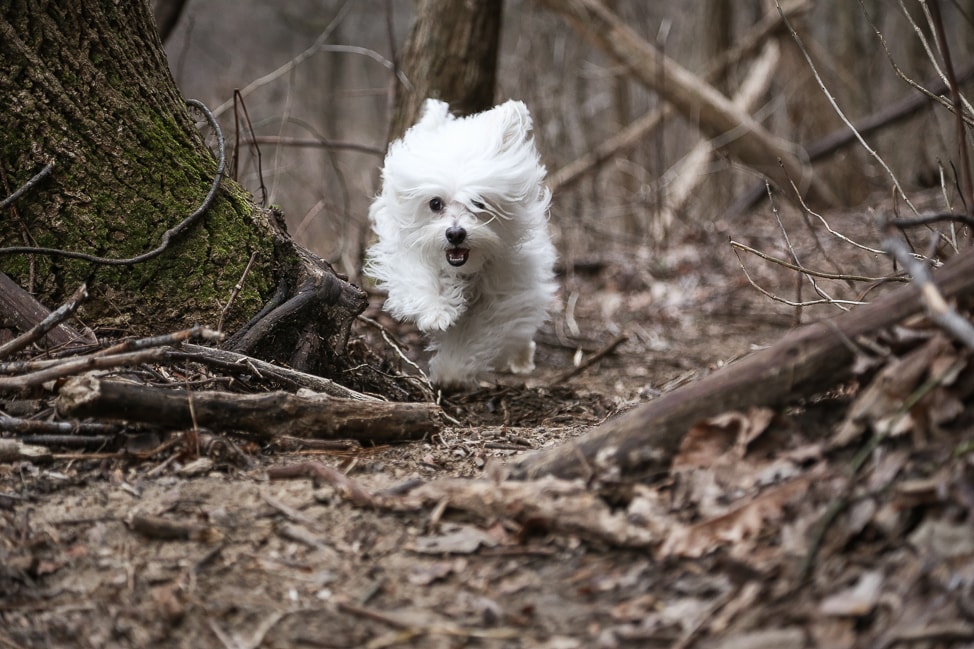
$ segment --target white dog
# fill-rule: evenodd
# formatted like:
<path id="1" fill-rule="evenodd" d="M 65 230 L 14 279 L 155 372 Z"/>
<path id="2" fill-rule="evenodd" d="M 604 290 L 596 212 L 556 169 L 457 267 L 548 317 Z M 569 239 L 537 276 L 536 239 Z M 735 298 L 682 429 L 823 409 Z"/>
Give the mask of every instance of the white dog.
<path id="1" fill-rule="evenodd" d="M 397 318 L 412 321 L 431 338 L 429 348 L 436 352 L 430 363 L 431 380 L 447 387 L 474 383 L 480 371 L 492 368 L 524 373 L 534 370 L 534 334 L 544 321 L 556 290 L 553 269 L 556 253 L 546 227 L 550 192 L 543 184 L 545 172 L 530 134 L 533 122 L 524 103 L 512 100 L 483 113 L 461 118 L 452 116 L 446 103 L 428 98 L 418 123 L 391 145 L 384 162 L 382 190 L 370 207 L 370 219 L 379 241 L 369 249 L 366 270 L 388 294 L 384 308 Z"/>

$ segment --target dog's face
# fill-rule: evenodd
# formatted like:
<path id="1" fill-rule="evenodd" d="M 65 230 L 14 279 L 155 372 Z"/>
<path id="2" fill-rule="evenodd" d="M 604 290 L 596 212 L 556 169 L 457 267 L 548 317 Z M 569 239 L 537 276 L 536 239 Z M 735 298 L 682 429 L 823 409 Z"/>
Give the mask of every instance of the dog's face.
<path id="1" fill-rule="evenodd" d="M 432 196 L 426 201 L 426 195 L 422 196 L 413 218 L 413 226 L 402 233 L 404 242 L 407 246 L 418 248 L 424 256 L 435 265 L 444 263 L 464 274 L 475 273 L 489 260 L 494 258 L 505 248 L 517 244 L 510 239 L 515 236 L 511 228 L 487 208 L 486 197 L 470 198 L 443 188 L 432 192 Z"/>
<path id="2" fill-rule="evenodd" d="M 431 266 L 463 274 L 472 274 L 503 252 L 516 249 L 528 229 L 542 225 L 549 197 L 542 185 L 544 171 L 530 136 L 531 120 L 522 102 L 510 101 L 484 113 L 458 119 L 449 115 L 447 104 L 428 99 L 421 120 L 390 148 L 383 170 L 383 191 L 373 207 L 372 216 L 379 236 L 396 235 L 404 246 L 419 251 Z"/>

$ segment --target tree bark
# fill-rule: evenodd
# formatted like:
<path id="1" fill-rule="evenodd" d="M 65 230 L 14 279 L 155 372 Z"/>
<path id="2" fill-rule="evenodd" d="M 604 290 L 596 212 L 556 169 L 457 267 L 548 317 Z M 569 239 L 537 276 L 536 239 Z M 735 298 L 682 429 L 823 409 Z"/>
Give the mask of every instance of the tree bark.
<path id="1" fill-rule="evenodd" d="M 282 305 L 303 287 L 317 287 L 317 299 L 247 348 L 255 356 L 290 361 L 301 340 L 316 339 L 325 343 L 313 352 L 328 359 L 310 358 L 301 369 L 325 371 L 347 334 L 348 323 L 366 304 L 364 294 L 335 275 L 328 266 L 293 244 L 279 215 L 260 209 L 238 184 L 224 179 L 213 203 L 198 221 L 175 238 L 161 255 L 138 264 L 108 265 L 44 254 L 5 254 L 2 248 L 24 246 L 69 250 L 106 258 L 127 259 L 156 248 L 165 233 L 200 206 L 218 168 L 173 80 L 147 2 L 10 0 L 0 10 L 0 197 L 10 193 L 51 161 L 54 171 L 3 212 L 0 222 L 0 268 L 47 304 L 58 304 L 77 286 L 86 282 L 92 296 L 79 313 L 87 324 L 139 334 L 178 329 L 197 322 L 215 326 L 221 318 L 230 332 L 252 319 L 274 295 Z M 253 255 L 254 262 L 238 293 L 234 289 Z"/>
<path id="2" fill-rule="evenodd" d="M 464 115 L 482 111 L 493 107 L 502 14 L 502 0 L 419 0 L 417 8 L 417 16 L 402 56 L 401 68 L 412 88 L 397 85 L 396 107 L 390 130 L 390 141 L 398 138 L 416 121 L 422 101 L 431 97 L 448 102 L 454 112 Z"/>
<path id="3" fill-rule="evenodd" d="M 860 307 L 832 319 L 808 325 L 792 331 L 774 345 L 714 372 L 699 381 L 677 389 L 605 423 L 582 437 L 550 450 L 535 452 L 510 466 L 511 478 L 530 479 L 549 474 L 564 478 L 591 477 L 614 478 L 653 474 L 666 471 L 686 432 L 694 423 L 727 411 L 746 410 L 752 406 L 777 407 L 811 395 L 850 377 L 855 351 L 853 342 L 859 336 L 875 332 L 919 312 L 924 308 L 920 288 L 914 283 L 884 295 L 869 305 Z M 941 293 L 948 299 L 974 292 L 974 253 L 968 252 L 951 260 L 934 278 Z"/>

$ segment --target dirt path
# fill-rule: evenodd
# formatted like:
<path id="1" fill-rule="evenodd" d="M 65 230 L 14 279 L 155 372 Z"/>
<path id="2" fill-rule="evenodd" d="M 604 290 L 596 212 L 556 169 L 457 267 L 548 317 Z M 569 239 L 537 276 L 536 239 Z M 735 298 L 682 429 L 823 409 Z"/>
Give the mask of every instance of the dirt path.
<path id="1" fill-rule="evenodd" d="M 567 260 L 563 297 L 570 306 L 539 339 L 539 373 L 524 386 L 505 376 L 477 392 L 446 396 L 444 408 L 459 424 L 427 442 L 365 450 L 303 452 L 238 443 L 241 453 L 186 461 L 177 447 L 147 456 L 83 453 L 48 464 L 0 463 L 0 647 L 547 647 L 552 649 L 634 647 L 960 646 L 974 642 L 974 516 L 970 415 L 965 407 L 941 425 L 915 426 L 877 446 L 854 478 L 850 465 L 868 433 L 841 449 L 828 445 L 850 401 L 842 390 L 784 413 L 745 413 L 693 429 L 670 474 L 645 482 L 587 485 L 537 484 L 528 506 L 601 507 L 602 524 L 589 527 L 547 518 L 504 494 L 496 467 L 526 451 L 560 444 L 619 412 L 774 340 L 793 322 L 794 311 L 766 300 L 744 278 L 725 239 L 746 232 L 752 245 L 774 248 L 774 228 L 742 222 L 693 233 L 651 260 L 622 254 L 587 265 Z M 316 460 L 340 469 L 371 495 L 384 494 L 381 506 L 354 505 L 340 488 L 303 479 L 269 481 L 268 469 Z M 419 483 L 426 489 L 454 476 L 488 481 L 482 505 L 409 501 Z M 624 332 L 628 337 L 615 353 L 560 386 L 551 380 L 602 347 Z M 754 278 L 775 290 L 796 292 L 790 275 L 753 263 Z M 601 525 L 629 535 L 626 548 Z"/>

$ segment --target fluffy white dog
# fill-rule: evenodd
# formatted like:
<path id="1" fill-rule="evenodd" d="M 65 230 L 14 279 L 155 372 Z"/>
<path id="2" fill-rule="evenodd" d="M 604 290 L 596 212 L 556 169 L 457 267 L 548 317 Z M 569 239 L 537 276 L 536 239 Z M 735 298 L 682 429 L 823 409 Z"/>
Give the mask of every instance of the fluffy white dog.
<path id="1" fill-rule="evenodd" d="M 556 253 L 546 227 L 550 192 L 543 184 L 545 172 L 530 134 L 533 122 L 524 103 L 512 100 L 480 114 L 459 118 L 450 115 L 447 103 L 427 99 L 419 122 L 391 145 L 384 162 L 382 190 L 370 207 L 370 219 L 379 241 L 369 249 L 366 270 L 388 294 L 384 308 L 399 319 L 410 320 L 430 336 L 429 349 L 436 352 L 430 363 L 431 379 L 439 385 L 456 386 L 474 383 L 480 371 L 492 368 L 524 373 L 534 370 L 534 334 L 544 321 L 556 290 L 553 269 Z"/>

